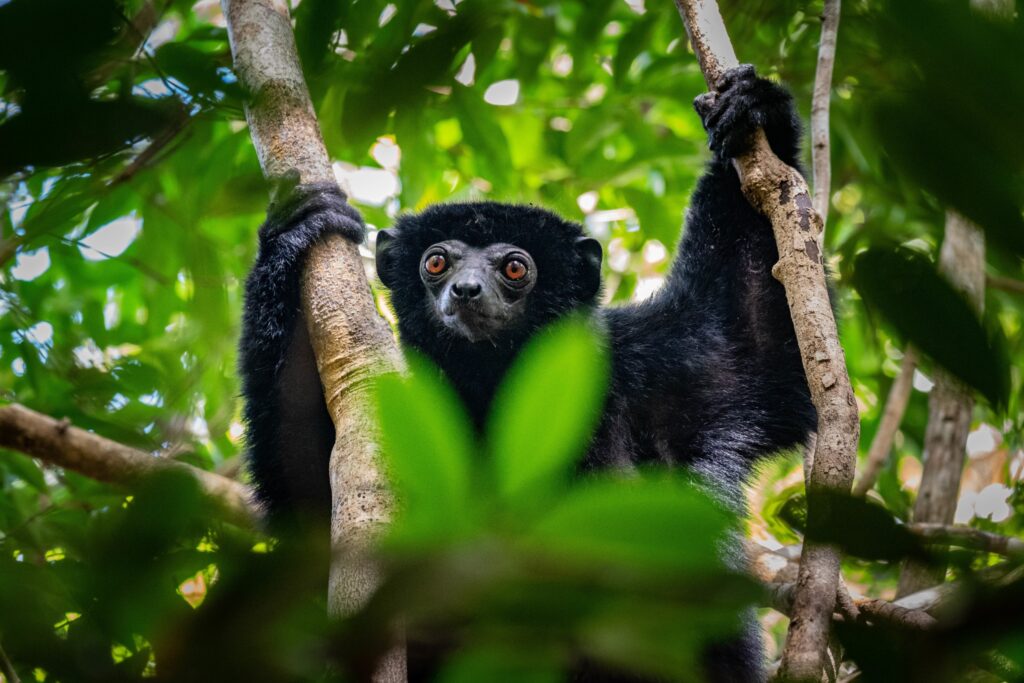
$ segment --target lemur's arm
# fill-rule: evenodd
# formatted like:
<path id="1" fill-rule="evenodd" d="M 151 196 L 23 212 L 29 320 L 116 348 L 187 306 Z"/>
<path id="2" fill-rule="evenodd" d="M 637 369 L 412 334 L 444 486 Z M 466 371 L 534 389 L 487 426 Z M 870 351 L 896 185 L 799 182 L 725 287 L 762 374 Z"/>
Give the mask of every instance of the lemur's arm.
<path id="1" fill-rule="evenodd" d="M 742 66 L 726 71 L 715 92 L 698 97 L 694 104 L 705 126 L 714 157 L 693 194 L 677 258 L 667 284 L 667 297 L 680 303 L 689 316 L 701 317 L 717 331 L 719 346 L 731 359 L 728 374 L 717 367 L 713 377 L 694 380 L 708 386 L 729 377 L 724 387 L 734 382 L 731 401 L 722 396 L 722 405 L 734 406 L 733 414 L 722 420 L 743 423 L 751 433 L 750 456 L 797 444 L 815 424 L 784 289 L 770 273 L 779 256 L 769 221 L 752 206 L 742 192 L 732 159 L 749 149 L 752 132 L 762 127 L 774 152 L 787 164 L 798 166 L 801 125 L 791 96 L 783 87 L 756 76 L 752 67 Z"/>
<path id="2" fill-rule="evenodd" d="M 320 380 L 301 310 L 301 277 L 309 248 L 332 232 L 361 243 L 366 233 L 362 218 L 334 183 L 300 185 L 285 200 L 270 207 L 267 219 L 259 231 L 259 256 L 247 280 L 240 350 L 240 366 L 247 433 L 247 459 L 257 496 L 271 521 L 282 521 L 298 513 L 323 518 L 329 514 L 330 492 L 328 465 L 335 432 L 324 401 Z"/>
<path id="3" fill-rule="evenodd" d="M 756 75 L 752 66 L 745 65 L 728 70 L 720 80 L 717 91 L 700 95 L 693 103 L 708 133 L 709 146 L 714 155 L 705 174 L 700 180 L 691 199 L 684 232 L 669 282 L 692 296 L 704 283 L 718 290 L 724 284 L 730 296 L 744 297 L 749 289 L 768 285 L 771 279 L 725 278 L 720 269 L 767 265 L 769 269 L 777 259 L 777 252 L 769 223 L 749 202 L 741 192 L 739 178 L 731 160 L 749 149 L 752 134 L 759 128 L 764 128 L 773 151 L 786 163 L 796 166 L 798 162 L 801 127 L 792 98 L 786 89 Z"/>

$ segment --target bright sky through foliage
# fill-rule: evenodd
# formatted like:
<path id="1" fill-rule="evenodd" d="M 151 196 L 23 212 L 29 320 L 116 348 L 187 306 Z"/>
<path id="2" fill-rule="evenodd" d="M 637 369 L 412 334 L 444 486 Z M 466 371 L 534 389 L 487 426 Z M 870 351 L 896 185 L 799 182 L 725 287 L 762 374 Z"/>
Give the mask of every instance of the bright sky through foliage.
<path id="1" fill-rule="evenodd" d="M 520 86 L 519 81 L 514 79 L 497 81 L 487 88 L 484 94 L 484 100 L 490 104 L 498 106 L 510 106 L 516 104 L 519 98 Z"/>
<path id="2" fill-rule="evenodd" d="M 121 217 L 96 230 L 79 241 L 79 250 L 84 258 L 91 261 L 97 261 L 119 256 L 127 249 L 140 233 L 142 226 L 142 221 L 134 213 Z"/>

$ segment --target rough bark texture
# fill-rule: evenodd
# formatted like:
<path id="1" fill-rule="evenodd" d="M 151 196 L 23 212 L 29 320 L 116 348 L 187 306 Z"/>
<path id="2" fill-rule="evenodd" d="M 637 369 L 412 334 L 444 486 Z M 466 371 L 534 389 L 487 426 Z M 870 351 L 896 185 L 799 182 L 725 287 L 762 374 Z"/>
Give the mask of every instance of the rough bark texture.
<path id="1" fill-rule="evenodd" d="M 929 399 L 929 418 L 925 435 L 923 472 L 913 513 L 914 523 L 952 524 L 956 511 L 967 438 L 970 428 L 974 400 L 969 389 L 940 368 L 936 368 L 933 387 Z M 983 309 L 985 281 L 984 237 L 980 229 L 958 213 L 951 210 L 947 212 L 945 234 L 940 254 L 939 269 L 956 289 L 960 290 L 978 312 Z M 927 567 L 909 562 L 901 573 L 897 595 L 904 596 L 942 582 L 945 575 L 945 565 Z"/>
<path id="2" fill-rule="evenodd" d="M 840 0 L 825 0 L 822 18 L 822 25 L 812 101 L 811 122 L 813 189 L 813 207 L 821 217 L 823 229 L 826 224 L 829 205 L 831 174 L 829 128 L 829 113 L 832 77 L 836 48 L 836 41 L 840 12 Z M 803 452 L 805 486 L 809 486 L 816 446 L 816 435 L 812 435 Z"/>
<path id="3" fill-rule="evenodd" d="M 194 477 L 202 491 L 223 509 L 227 518 L 242 525 L 250 525 L 256 517 L 247 488 L 240 483 L 178 461 L 161 458 L 71 426 L 68 421 L 55 419 L 17 404 L 0 407 L 0 446 L 21 452 L 47 462 L 82 474 L 99 481 L 123 485 L 131 485 L 146 477 L 162 471 L 178 471 L 187 473 Z"/>
<path id="4" fill-rule="evenodd" d="M 813 206 L 821 217 L 823 225 L 827 223 L 829 204 L 831 175 L 829 125 L 829 116 L 832 76 L 836 50 L 836 41 L 840 15 L 840 0 L 825 0 L 822 17 L 822 25 L 811 109 L 811 129 L 813 184 L 814 189 Z"/>
<path id="5" fill-rule="evenodd" d="M 822 219 L 813 209 L 807 184 L 798 172 L 780 161 L 772 151 L 762 130 L 753 138 L 751 151 L 735 161 L 745 195 L 771 221 L 781 257 L 772 272 L 785 288 L 811 396 L 818 413 L 818 434 L 813 466 L 809 481 L 809 523 L 828 517 L 827 498 L 814 495 L 823 492 L 848 492 L 853 478 L 859 427 L 857 410 L 828 295 L 821 248 Z M 803 553 L 781 673 L 788 679 L 820 680 L 839 578 L 839 555 L 837 549 L 808 542 Z M 709 88 L 714 86 L 723 71 L 738 63 L 714 0 L 676 0 Z"/>
<path id="6" fill-rule="evenodd" d="M 935 627 L 939 624 L 936 619 L 923 610 L 906 608 L 898 604 L 879 599 L 864 599 L 855 602 L 863 617 L 872 622 L 881 622 L 918 630 L 927 630 Z"/>
<path id="7" fill-rule="evenodd" d="M 889 456 L 896 432 L 898 431 L 912 391 L 913 377 L 916 366 L 916 354 L 909 345 L 905 350 L 899 373 L 889 390 L 880 422 L 870 446 L 862 473 L 853 490 L 854 496 L 865 496 L 873 487 L 881 470 Z"/>
<path id="8" fill-rule="evenodd" d="M 707 83 L 712 87 L 722 73 L 728 69 L 738 65 L 738 60 L 719 12 L 716 0 L 676 0 L 676 5 L 683 19 L 685 28 L 699 65 Z"/>
<path id="9" fill-rule="evenodd" d="M 329 603 L 332 614 L 343 615 L 360 606 L 377 584 L 376 569 L 360 557 L 375 533 L 390 519 L 392 501 L 379 459 L 375 426 L 369 411 L 367 392 L 369 380 L 381 372 L 403 367 L 402 358 L 390 329 L 377 312 L 356 246 L 339 237 L 326 240 L 311 252 L 303 279 L 303 308 L 327 403 L 337 434 L 330 467 L 333 494 L 332 539 L 336 552 L 330 578 Z M 265 176 L 270 180 L 296 170 L 302 182 L 335 180 L 298 59 L 287 4 L 281 0 L 222 0 L 236 72 L 250 96 L 245 114 Z M 404 680 L 404 658 L 394 653 L 374 678 L 392 681 Z"/>

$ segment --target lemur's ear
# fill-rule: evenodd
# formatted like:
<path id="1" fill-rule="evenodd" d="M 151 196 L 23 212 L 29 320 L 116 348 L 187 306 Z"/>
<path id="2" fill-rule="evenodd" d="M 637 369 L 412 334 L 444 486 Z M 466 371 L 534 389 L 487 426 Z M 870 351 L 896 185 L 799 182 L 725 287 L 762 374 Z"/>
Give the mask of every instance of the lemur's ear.
<path id="1" fill-rule="evenodd" d="M 395 267 L 393 251 L 394 245 L 389 245 L 397 236 L 397 232 L 393 229 L 384 229 L 377 232 L 375 256 L 376 268 L 378 276 L 384 285 L 390 289 L 393 288 L 395 281 Z"/>
<path id="2" fill-rule="evenodd" d="M 601 243 L 596 239 L 585 236 L 576 238 L 575 247 L 577 252 L 580 256 L 583 265 L 582 272 L 582 282 L 588 298 L 596 295 L 601 288 L 601 267 L 603 256 Z"/>

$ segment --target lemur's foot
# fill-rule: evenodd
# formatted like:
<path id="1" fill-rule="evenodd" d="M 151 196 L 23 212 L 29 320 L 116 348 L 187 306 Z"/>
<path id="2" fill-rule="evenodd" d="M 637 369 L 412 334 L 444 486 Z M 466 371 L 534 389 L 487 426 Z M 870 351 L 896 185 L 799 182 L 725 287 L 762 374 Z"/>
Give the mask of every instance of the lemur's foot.
<path id="1" fill-rule="evenodd" d="M 793 115 L 792 98 L 785 89 L 769 80 L 757 77 L 754 67 L 750 65 L 740 65 L 725 72 L 717 82 L 715 91 L 700 95 L 693 102 L 707 132 L 711 150 L 722 157 L 731 158 L 741 155 L 749 150 L 752 134 L 759 128 L 769 129 L 773 122 L 792 120 Z"/>
<path id="2" fill-rule="evenodd" d="M 275 201 L 268 210 L 268 217 L 259 232 L 261 240 L 267 240 L 298 231 L 314 234 L 317 238 L 327 233 L 340 234 L 356 243 L 362 242 L 365 237 L 365 226 L 359 212 L 347 202 L 345 195 L 334 182 L 299 184 L 289 191 L 283 200 Z"/>

